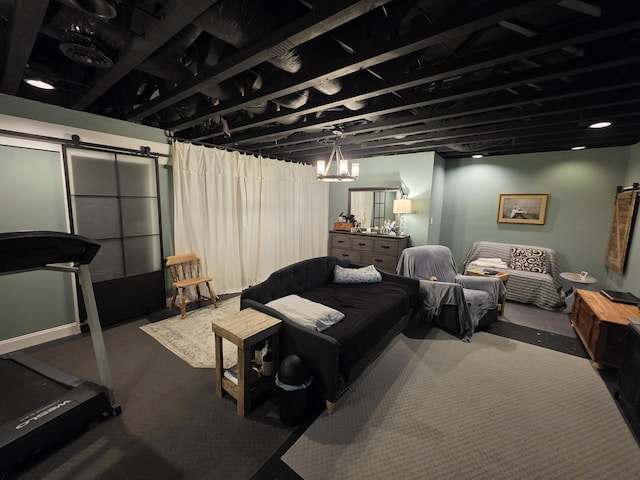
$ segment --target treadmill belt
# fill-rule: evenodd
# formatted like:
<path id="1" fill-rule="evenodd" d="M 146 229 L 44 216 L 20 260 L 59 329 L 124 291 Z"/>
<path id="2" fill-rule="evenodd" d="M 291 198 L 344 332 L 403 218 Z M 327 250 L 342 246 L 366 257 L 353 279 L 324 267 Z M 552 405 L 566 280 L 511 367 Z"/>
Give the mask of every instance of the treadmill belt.
<path id="1" fill-rule="evenodd" d="M 2 395 L 0 395 L 0 424 L 3 424 L 28 412 L 37 409 L 67 392 L 68 388 L 11 360 L 1 359 L 0 364 L 0 377 L 3 387 Z"/>

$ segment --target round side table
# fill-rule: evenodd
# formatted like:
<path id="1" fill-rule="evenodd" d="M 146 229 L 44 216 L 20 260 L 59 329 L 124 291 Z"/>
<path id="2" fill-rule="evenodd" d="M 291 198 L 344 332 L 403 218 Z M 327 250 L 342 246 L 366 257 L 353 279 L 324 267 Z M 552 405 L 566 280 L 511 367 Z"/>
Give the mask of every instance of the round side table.
<path id="1" fill-rule="evenodd" d="M 566 280 L 571 283 L 573 289 L 569 296 L 565 298 L 566 307 L 563 312 L 566 313 L 571 313 L 575 297 L 575 289 L 585 289 L 592 284 L 597 283 L 597 279 L 595 277 L 587 276 L 583 276 L 578 273 L 570 272 L 561 272 L 560 277 Z"/>

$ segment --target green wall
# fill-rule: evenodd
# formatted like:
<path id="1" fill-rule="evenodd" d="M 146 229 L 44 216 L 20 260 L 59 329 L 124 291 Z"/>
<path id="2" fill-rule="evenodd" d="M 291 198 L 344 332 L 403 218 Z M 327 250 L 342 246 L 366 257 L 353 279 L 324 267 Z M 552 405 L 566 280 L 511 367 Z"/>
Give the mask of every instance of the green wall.
<path id="1" fill-rule="evenodd" d="M 609 148 L 491 157 L 446 161 L 444 216 L 440 241 L 451 248 L 459 268 L 473 242 L 483 240 L 550 247 L 558 252 L 562 269 L 568 271 L 587 271 L 599 280 L 597 287 L 610 286 L 609 276 L 604 264 L 612 218 L 616 187 L 628 181 L 630 158 L 628 147 Z M 496 218 L 500 193 L 549 193 L 546 223 L 542 225 L 498 224 Z M 636 161 L 638 157 L 638 149 L 634 148 Z"/>
<path id="2" fill-rule="evenodd" d="M 59 152 L 9 146 L 0 146 L 0 201 L 3 206 L 0 210 L 0 232 L 9 232 L 33 230 L 67 231 L 66 197 L 63 186 L 62 164 Z M 3 305 L 0 324 L 0 341 L 39 331 L 46 330 L 75 322 L 75 315 L 71 274 L 46 271 L 33 271 L 0 277 L 0 291 L 2 291 Z"/>
<path id="3" fill-rule="evenodd" d="M 428 222 L 428 235 L 427 244 L 440 244 L 441 240 L 442 217 L 444 206 L 445 172 L 445 162 L 443 158 L 436 154 L 434 161 L 434 165 L 432 187 L 431 203 L 428 215 L 428 217 L 424 220 Z"/>
<path id="4" fill-rule="evenodd" d="M 164 130 L 121 120 L 113 119 L 85 112 L 77 111 L 4 94 L 0 94 L 0 114 L 10 115 L 23 118 L 79 128 L 155 142 L 168 143 Z M 10 124 L 6 129 L 11 130 Z"/>
<path id="5" fill-rule="evenodd" d="M 348 188 L 378 187 L 376 188 L 397 187 L 403 182 L 409 189 L 409 197 L 412 201 L 412 208 L 414 213 L 404 215 L 403 224 L 405 233 L 411 236 L 411 245 L 426 245 L 429 228 L 429 213 L 431 205 L 432 185 L 434 173 L 435 156 L 433 152 L 425 153 L 367 158 L 357 160 L 360 164 L 360 177 L 355 182 L 339 183 L 332 183 L 330 187 L 330 194 L 328 228 L 332 228 L 340 213 L 348 211 Z"/>

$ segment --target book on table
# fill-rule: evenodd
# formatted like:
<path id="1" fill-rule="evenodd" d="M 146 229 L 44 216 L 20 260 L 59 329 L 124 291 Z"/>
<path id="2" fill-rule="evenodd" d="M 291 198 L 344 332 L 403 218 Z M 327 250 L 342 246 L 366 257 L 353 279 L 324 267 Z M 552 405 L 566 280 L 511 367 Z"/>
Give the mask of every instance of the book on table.
<path id="1" fill-rule="evenodd" d="M 224 370 L 224 377 L 228 379 L 237 386 L 238 384 L 238 365 L 234 363 L 234 365 Z M 245 378 L 245 381 L 252 382 L 259 378 L 259 373 L 253 368 L 249 368 L 249 379 Z"/>
<path id="2" fill-rule="evenodd" d="M 605 297 L 614 302 L 618 303 L 622 303 L 634 305 L 640 305 L 640 298 L 637 297 L 629 292 L 624 292 L 604 289 L 600 291 Z"/>

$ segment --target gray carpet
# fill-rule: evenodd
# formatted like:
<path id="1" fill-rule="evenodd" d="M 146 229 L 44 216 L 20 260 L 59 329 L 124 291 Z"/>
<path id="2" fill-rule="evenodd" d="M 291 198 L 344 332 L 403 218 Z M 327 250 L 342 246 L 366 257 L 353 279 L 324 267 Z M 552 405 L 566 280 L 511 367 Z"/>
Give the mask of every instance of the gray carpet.
<path id="1" fill-rule="evenodd" d="M 322 414 L 282 458 L 304 480 L 341 478 L 464 479 L 640 479 L 640 450 L 603 382 L 588 360 L 482 332 L 476 334 L 469 344 L 434 328 L 425 338 L 409 338 L 402 333 L 339 401 L 334 415 Z"/>
<path id="2" fill-rule="evenodd" d="M 116 394 L 123 410 L 121 415 L 96 424 L 53 449 L 44 452 L 26 464 L 9 472 L 3 479 L 155 479 L 206 479 L 245 480 L 251 478 L 291 434 L 294 429 L 280 424 L 277 404 L 266 399 L 245 419 L 236 415 L 236 403 L 231 397 L 217 398 L 213 370 L 193 368 L 139 329 L 148 321 L 140 320 L 108 329 L 104 333 Z M 98 376 L 89 338 L 85 336 L 32 349 L 33 355 L 57 367 L 83 378 L 97 382 Z"/>
<path id="3" fill-rule="evenodd" d="M 577 338 L 575 332 L 570 324 L 570 315 L 559 310 L 555 311 L 541 309 L 533 305 L 525 304 L 517 302 L 508 301 L 505 306 L 504 314 L 500 318 L 501 321 L 516 324 L 573 338 Z"/>

